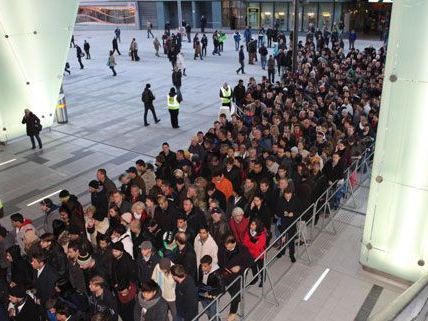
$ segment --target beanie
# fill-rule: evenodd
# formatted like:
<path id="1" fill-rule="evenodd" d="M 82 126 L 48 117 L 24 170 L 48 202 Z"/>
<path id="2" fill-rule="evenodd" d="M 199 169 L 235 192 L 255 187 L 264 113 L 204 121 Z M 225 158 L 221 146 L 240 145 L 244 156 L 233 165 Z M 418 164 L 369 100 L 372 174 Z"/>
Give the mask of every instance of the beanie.
<path id="1" fill-rule="evenodd" d="M 122 242 L 120 241 L 117 242 L 112 245 L 112 249 L 114 250 L 118 250 L 119 251 L 124 252 L 124 247 Z"/>

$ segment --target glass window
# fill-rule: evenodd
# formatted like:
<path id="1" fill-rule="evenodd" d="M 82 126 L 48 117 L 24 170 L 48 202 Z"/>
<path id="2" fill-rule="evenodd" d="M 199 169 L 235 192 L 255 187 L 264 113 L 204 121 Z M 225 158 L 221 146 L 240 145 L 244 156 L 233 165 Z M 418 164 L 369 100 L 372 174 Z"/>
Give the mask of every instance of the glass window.
<path id="1" fill-rule="evenodd" d="M 287 21 L 287 3 L 278 2 L 276 3 L 275 4 L 275 22 L 277 22 L 279 26 L 279 30 L 288 30 Z"/>
<path id="2" fill-rule="evenodd" d="M 260 22 L 259 18 L 260 14 L 260 8 L 259 3 L 249 3 L 249 4 L 247 8 L 247 25 L 251 26 L 253 28 L 259 28 L 260 26 Z"/>
<path id="3" fill-rule="evenodd" d="M 261 16 L 261 26 L 265 27 L 265 29 L 273 25 L 273 3 L 262 3 Z"/>
<path id="4" fill-rule="evenodd" d="M 102 24 L 125 25 L 135 25 L 135 8 L 133 4 L 126 6 L 80 6 L 78 10 L 78 14 L 76 19 L 76 23 L 81 24 Z"/>
<path id="5" fill-rule="evenodd" d="M 315 3 L 311 3 L 309 4 L 305 4 L 304 11 L 304 16 L 303 27 L 304 31 L 307 31 L 308 30 L 310 25 L 312 25 L 316 27 L 317 23 L 317 4 Z"/>
<path id="6" fill-rule="evenodd" d="M 294 7 L 292 3 L 290 3 L 290 13 L 289 30 L 293 30 L 294 26 Z M 298 21 L 298 28 L 301 32 L 301 24 L 302 12 L 303 8 L 300 4 L 299 6 Z"/>
<path id="7" fill-rule="evenodd" d="M 320 3 L 319 16 L 319 22 L 318 26 L 321 30 L 325 25 L 330 31 L 333 21 L 332 22 L 333 11 L 333 4 L 329 3 Z"/>

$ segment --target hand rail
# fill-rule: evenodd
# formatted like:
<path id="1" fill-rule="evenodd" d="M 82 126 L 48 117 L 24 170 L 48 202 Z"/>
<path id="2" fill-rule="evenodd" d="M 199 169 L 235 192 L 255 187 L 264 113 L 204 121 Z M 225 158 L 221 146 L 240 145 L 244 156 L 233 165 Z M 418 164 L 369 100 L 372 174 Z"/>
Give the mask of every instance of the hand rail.
<path id="1" fill-rule="evenodd" d="M 230 284 L 226 288 L 225 292 L 218 296 L 195 317 L 192 321 L 198 321 L 207 311 L 211 305 L 216 304 L 216 315 L 208 321 L 210 321 L 220 317 L 219 313 L 223 311 L 236 298 L 238 294 L 241 295 L 241 309 L 245 315 L 245 290 L 249 284 L 261 275 L 265 278 L 267 270 L 277 257 L 275 255 L 268 259 L 268 254 L 275 244 L 282 241 L 282 240 L 292 228 L 296 228 L 296 233 L 292 236 L 283 244 L 279 247 L 278 252 L 283 251 L 291 242 L 295 242 L 295 238 L 299 235 L 298 223 L 304 222 L 307 225 L 312 227 L 310 233 L 312 237 L 315 224 L 316 216 L 329 207 L 330 201 L 343 189 L 348 187 L 350 176 L 354 171 L 359 171 L 365 166 L 370 167 L 366 164 L 372 157 L 374 153 L 374 142 L 365 149 L 344 171 L 344 178 L 334 182 L 310 205 L 299 215 L 291 225 L 269 244 L 266 248 L 255 260 L 264 259 L 263 267 L 252 277 L 251 281 L 247 282 L 246 276 L 249 270 L 249 267 Z M 219 310 L 219 300 L 227 293 L 230 288 L 239 278 L 241 286 L 237 293 L 227 301 L 226 306 Z M 312 210 L 312 216 L 307 220 L 302 219 Z M 246 316 L 241 314 L 241 318 Z M 264 292 L 264 284 L 262 289 Z M 322 232 L 321 228 L 319 234 Z M 344 180 L 342 184 L 340 182 Z"/>

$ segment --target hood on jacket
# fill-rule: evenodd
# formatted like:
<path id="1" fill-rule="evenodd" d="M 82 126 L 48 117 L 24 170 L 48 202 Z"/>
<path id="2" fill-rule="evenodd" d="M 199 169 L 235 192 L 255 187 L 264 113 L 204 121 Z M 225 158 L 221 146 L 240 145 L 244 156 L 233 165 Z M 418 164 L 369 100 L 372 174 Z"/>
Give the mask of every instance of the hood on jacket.
<path id="1" fill-rule="evenodd" d="M 7 249 L 6 252 L 10 254 L 13 260 L 13 262 L 15 262 L 21 259 L 22 259 L 20 247 L 17 245 L 13 245 Z"/>

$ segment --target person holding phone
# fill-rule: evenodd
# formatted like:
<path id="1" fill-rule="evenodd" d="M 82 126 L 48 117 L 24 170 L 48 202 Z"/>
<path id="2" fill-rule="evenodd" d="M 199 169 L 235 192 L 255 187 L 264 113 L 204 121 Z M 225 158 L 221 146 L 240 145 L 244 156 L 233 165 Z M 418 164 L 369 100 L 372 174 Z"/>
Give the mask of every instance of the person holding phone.
<path id="1" fill-rule="evenodd" d="M 28 109 L 24 109 L 24 116 L 22 120 L 22 124 L 26 124 L 26 132 L 28 137 L 29 135 L 32 145 L 32 149 L 36 148 L 34 137 L 37 141 L 40 149 L 42 149 L 42 142 L 40 137 L 39 134 L 42 129 L 42 126 L 39 118 Z"/>

